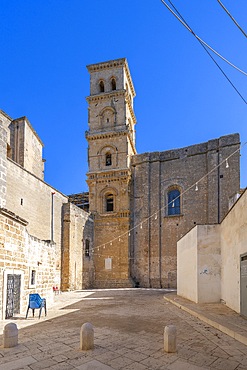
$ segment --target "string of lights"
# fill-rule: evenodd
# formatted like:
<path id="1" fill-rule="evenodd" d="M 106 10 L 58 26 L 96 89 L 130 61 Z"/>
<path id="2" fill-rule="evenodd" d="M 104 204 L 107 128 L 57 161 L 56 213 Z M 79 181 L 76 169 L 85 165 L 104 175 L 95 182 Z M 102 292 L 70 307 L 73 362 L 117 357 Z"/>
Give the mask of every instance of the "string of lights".
<path id="1" fill-rule="evenodd" d="M 184 196 L 187 192 L 194 188 L 195 192 L 199 190 L 199 184 L 212 173 L 224 164 L 226 168 L 229 168 L 229 159 L 242 149 L 246 144 L 247 146 L 247 142 L 244 142 L 241 146 L 232 153 L 218 164 L 212 168 L 212 169 L 199 179 L 186 189 L 178 196 L 166 204 L 144 220 L 139 223 L 131 228 L 127 231 L 111 239 L 107 242 L 99 245 L 91 249 L 91 253 L 97 252 L 98 251 L 99 253 L 102 248 L 105 249 L 107 245 L 112 246 L 112 244 L 116 241 L 120 242 L 122 239 L 128 235 L 130 237 L 132 232 L 136 229 L 143 229 L 143 225 L 151 219 L 157 220 L 158 216 L 161 212 L 166 210 L 169 206 L 173 206 L 174 202 L 180 197 Z"/>
<path id="2" fill-rule="evenodd" d="M 229 61 L 220 54 L 205 42 L 198 36 L 195 33 L 189 26 L 187 23 L 172 3 L 170 0 L 169 2 L 178 14 L 178 15 L 170 8 L 168 4 L 166 4 L 164 0 L 160 0 L 174 16 L 178 19 L 180 23 L 182 23 L 187 30 L 192 33 L 193 36 L 199 41 L 201 45 L 216 65 L 221 72 L 231 85 L 240 97 L 244 102 L 246 105 L 247 103 L 245 99 L 236 87 L 231 81 L 230 79 L 212 56 L 207 49 L 208 48 L 223 60 L 229 64 L 231 66 L 243 74 L 247 76 L 247 73 L 242 70 Z"/>
<path id="3" fill-rule="evenodd" d="M 233 21 L 235 24 L 244 35 L 246 38 L 247 36 L 247 35 L 240 25 L 237 22 L 231 14 L 223 4 L 220 0 L 217 0 L 220 5 L 228 15 Z"/>

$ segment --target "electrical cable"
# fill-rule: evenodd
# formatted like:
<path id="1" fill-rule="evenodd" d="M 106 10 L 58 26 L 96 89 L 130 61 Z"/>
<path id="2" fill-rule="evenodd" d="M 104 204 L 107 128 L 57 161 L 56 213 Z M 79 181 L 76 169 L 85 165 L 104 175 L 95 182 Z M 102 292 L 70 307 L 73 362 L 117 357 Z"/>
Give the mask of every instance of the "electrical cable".
<path id="1" fill-rule="evenodd" d="M 244 35 L 247 39 L 247 34 L 245 32 L 237 22 L 231 14 L 226 8 L 220 0 L 217 0 L 220 5 L 225 11 L 233 21 L 235 24 Z"/>
<path id="2" fill-rule="evenodd" d="M 170 3 L 179 15 L 179 16 L 170 8 L 168 4 L 166 4 L 164 0 L 161 0 L 161 1 L 174 16 L 178 19 L 180 23 L 182 23 L 185 28 L 191 33 L 192 33 L 194 37 L 195 37 L 203 44 L 219 57 L 231 66 L 246 76 L 247 76 L 247 72 L 244 71 L 232 63 L 227 59 L 224 57 L 219 53 L 203 40 L 196 34 L 195 33 L 183 18 L 181 15 L 172 3 L 169 1 Z"/>
<path id="3" fill-rule="evenodd" d="M 179 16 L 170 8 L 168 4 L 166 4 L 164 0 L 160 0 L 167 8 L 184 26 L 188 31 L 192 33 L 195 38 L 199 41 L 201 45 L 216 65 L 224 76 L 228 81 L 240 97 L 244 102 L 246 105 L 247 103 L 245 99 L 236 87 L 231 81 L 230 79 L 212 56 L 207 49 L 208 48 L 230 65 L 236 69 L 240 72 L 247 76 L 247 73 L 243 71 L 236 66 L 230 62 L 225 58 L 222 56 L 211 47 L 198 36 L 197 36 L 184 19 L 172 3 L 170 0 L 169 2 L 175 10 L 179 15 Z"/>

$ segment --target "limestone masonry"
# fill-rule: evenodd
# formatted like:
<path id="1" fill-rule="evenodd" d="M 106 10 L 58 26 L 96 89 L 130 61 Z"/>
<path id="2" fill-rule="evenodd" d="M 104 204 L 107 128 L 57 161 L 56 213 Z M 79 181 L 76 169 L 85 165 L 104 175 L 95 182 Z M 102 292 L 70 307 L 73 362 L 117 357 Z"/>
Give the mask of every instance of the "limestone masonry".
<path id="1" fill-rule="evenodd" d="M 88 169 L 87 176 L 88 192 L 66 196 L 44 181 L 44 161 L 42 157 L 43 144 L 26 117 L 13 119 L 0 110 L 0 231 L 0 281 L 3 287 L 0 293 L 0 310 L 2 320 L 26 312 L 29 293 L 37 292 L 48 300 L 48 307 L 53 298 L 53 286 L 65 290 L 111 287 L 177 287 L 177 242 L 197 224 L 219 224 L 228 211 L 230 202 L 240 190 L 239 157 L 240 139 L 237 133 L 188 147 L 160 152 L 137 154 L 135 144 L 135 129 L 136 119 L 134 111 L 135 91 L 126 58 L 86 66 L 90 75 L 90 92 L 88 98 L 88 129 L 85 136 L 88 143 Z"/>

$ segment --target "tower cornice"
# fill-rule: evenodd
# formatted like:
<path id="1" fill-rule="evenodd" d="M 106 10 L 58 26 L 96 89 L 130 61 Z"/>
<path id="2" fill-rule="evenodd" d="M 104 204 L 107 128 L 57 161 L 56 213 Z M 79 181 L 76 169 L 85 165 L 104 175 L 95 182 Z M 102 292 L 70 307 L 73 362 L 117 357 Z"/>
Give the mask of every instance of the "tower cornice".
<path id="1" fill-rule="evenodd" d="M 99 139 L 112 138 L 120 136 L 128 136 L 128 137 L 130 141 L 133 152 L 136 154 L 136 151 L 134 143 L 131 135 L 129 131 L 129 130 L 124 129 L 126 130 L 113 131 L 109 131 L 105 132 L 101 131 L 102 132 L 97 132 L 91 133 L 90 131 L 86 131 L 85 134 L 86 139 L 89 141 L 97 140 Z"/>
<path id="2" fill-rule="evenodd" d="M 90 95 L 86 97 L 86 100 L 89 102 L 87 103 L 102 101 L 109 100 L 110 98 L 114 98 L 122 96 L 123 97 L 124 97 L 126 92 L 122 89 L 123 90 L 115 90 L 108 93 L 106 92 L 102 94 L 103 93 L 99 93 L 94 95 Z"/>
<path id="3" fill-rule="evenodd" d="M 87 70 L 88 68 L 89 73 L 97 72 L 101 70 L 112 69 L 110 68 L 117 67 L 124 67 L 124 68 L 129 84 L 133 97 L 137 96 L 136 95 L 135 91 L 131 77 L 129 68 L 128 63 L 126 58 L 120 58 L 118 59 L 112 60 L 104 62 L 97 63 L 95 64 L 87 65 Z"/>
<path id="4" fill-rule="evenodd" d="M 113 92 L 101 94 L 103 93 L 101 93 L 94 95 L 87 96 L 86 99 L 89 104 L 92 103 L 97 103 L 100 101 L 104 102 L 112 98 L 113 99 L 117 97 L 124 97 L 129 109 L 133 123 L 136 124 L 136 119 L 133 108 L 130 101 L 128 94 L 127 95 L 126 90 L 116 90 Z"/>
<path id="5" fill-rule="evenodd" d="M 104 131 L 96 132 L 92 133 L 88 131 L 85 132 L 86 139 L 89 141 L 90 140 L 94 140 L 106 138 L 112 138 L 118 136 L 127 136 L 128 134 L 128 130 L 121 130 L 117 131 L 112 131 L 102 132 Z"/>

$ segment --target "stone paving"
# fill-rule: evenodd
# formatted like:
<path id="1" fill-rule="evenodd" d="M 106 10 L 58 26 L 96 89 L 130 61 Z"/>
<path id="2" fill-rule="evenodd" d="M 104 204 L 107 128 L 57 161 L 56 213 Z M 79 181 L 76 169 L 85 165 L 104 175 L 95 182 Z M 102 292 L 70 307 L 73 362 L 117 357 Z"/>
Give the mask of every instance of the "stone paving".
<path id="1" fill-rule="evenodd" d="M 44 369 L 59 370 L 67 369 L 92 370 L 111 370 L 115 369 L 136 370 L 163 370 L 201 370 L 205 369 L 240 370 L 247 370 L 247 346 L 186 312 L 163 298 L 171 294 L 164 290 L 132 289 L 104 290 L 68 292 L 55 297 L 56 302 L 52 308 L 48 308 L 48 316 L 40 319 L 31 317 L 26 320 L 20 318 L 14 321 L 19 329 L 19 346 L 5 350 L 2 345 L 2 335 L 0 335 L 0 370 L 11 370 L 15 369 L 32 370 Z M 95 346 L 94 350 L 85 351 L 79 350 L 81 325 L 86 322 L 94 324 L 95 336 Z M 169 354 L 164 352 L 163 336 L 165 326 L 172 324 L 177 327 L 177 353 Z M 7 321 L 1 324 L 1 330 Z M 226 320 L 231 320 L 229 315 Z"/>

